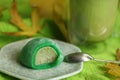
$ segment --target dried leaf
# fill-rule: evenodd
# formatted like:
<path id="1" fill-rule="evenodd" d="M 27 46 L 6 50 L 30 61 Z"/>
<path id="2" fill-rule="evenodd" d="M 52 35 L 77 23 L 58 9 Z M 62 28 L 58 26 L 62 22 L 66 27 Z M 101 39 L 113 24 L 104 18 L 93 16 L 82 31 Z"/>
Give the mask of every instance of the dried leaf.
<path id="1" fill-rule="evenodd" d="M 17 8 L 16 0 L 13 0 L 11 10 L 11 22 L 15 25 L 17 25 L 15 26 L 21 30 L 22 31 L 16 32 L 1 32 L 8 35 L 18 36 L 22 36 L 25 35 L 29 37 L 36 35 L 39 30 L 40 32 L 39 25 L 39 20 L 38 22 L 39 18 L 38 13 L 36 11 L 36 7 L 34 11 L 33 9 L 33 12 L 31 16 L 32 16 L 32 22 L 33 26 L 31 27 L 30 27 L 25 23 L 24 22 L 21 16 L 20 16 L 18 11 Z"/>
<path id="2" fill-rule="evenodd" d="M 36 7 L 34 7 L 31 17 L 32 17 L 32 26 L 34 31 L 39 32 L 40 31 L 42 27 L 39 26 L 40 16 L 38 10 L 38 8 Z"/>
<path id="3" fill-rule="evenodd" d="M 66 17 L 67 10 L 66 7 L 66 3 L 65 5 L 66 2 L 61 0 L 57 2 L 53 7 L 53 19 L 58 26 L 58 27 L 67 41 L 70 42 L 69 36 L 68 32 L 67 27 L 65 24 L 64 20 Z"/>
<path id="4" fill-rule="evenodd" d="M 62 33 L 64 37 L 65 37 L 68 42 L 70 41 L 69 38 L 68 32 L 63 20 L 62 21 L 61 16 L 56 13 L 54 15 L 54 19 L 55 23 L 59 26 L 58 27 Z"/>
<path id="5" fill-rule="evenodd" d="M 17 8 L 16 2 L 17 1 L 13 0 L 11 10 L 11 22 L 15 25 L 20 29 L 24 31 L 25 31 L 29 30 L 29 26 L 28 28 L 27 25 L 23 22 L 22 18 L 19 14 Z"/>
<path id="6" fill-rule="evenodd" d="M 117 77 L 120 77 L 120 65 L 112 63 L 108 63 L 104 66 L 109 69 L 108 72 L 110 74 Z M 118 60 L 120 61 L 120 49 L 117 49 L 116 52 L 117 57 L 116 55 L 117 59 Z"/>
<path id="7" fill-rule="evenodd" d="M 118 62 L 119 60 L 120 62 L 120 49 L 117 49 L 116 52 Z"/>
<path id="8" fill-rule="evenodd" d="M 118 80 L 120 80 L 120 78 L 115 79 Z"/>
<path id="9" fill-rule="evenodd" d="M 37 7 L 39 11 L 40 18 L 51 18 L 53 21 L 54 19 L 54 21 L 58 26 L 58 27 L 63 35 L 66 39 L 68 41 L 69 41 L 69 37 L 68 33 L 64 20 L 67 19 L 67 6 L 66 8 L 67 4 L 66 6 L 66 0 L 30 0 L 30 3 L 32 7 Z"/>
<path id="10" fill-rule="evenodd" d="M 117 64 L 112 63 L 108 63 L 104 66 L 109 69 L 108 72 L 108 73 L 117 77 L 120 77 L 120 66 Z"/>
<path id="11" fill-rule="evenodd" d="M 59 12 L 61 13 L 59 14 L 63 14 L 63 15 L 60 16 L 64 16 L 65 14 L 62 13 L 65 13 L 64 10 L 65 7 L 66 8 L 64 5 L 67 3 L 65 1 L 67 0 L 30 0 L 30 5 L 33 7 L 38 7 L 40 15 L 41 15 L 41 17 L 49 18 L 53 18 L 53 7 L 56 5 L 60 5 L 61 7 L 58 9 L 60 10 L 60 8 L 63 7 L 64 7 L 64 8 L 61 9 L 63 10 Z M 66 11 L 67 10 L 65 10 L 65 11 Z"/>

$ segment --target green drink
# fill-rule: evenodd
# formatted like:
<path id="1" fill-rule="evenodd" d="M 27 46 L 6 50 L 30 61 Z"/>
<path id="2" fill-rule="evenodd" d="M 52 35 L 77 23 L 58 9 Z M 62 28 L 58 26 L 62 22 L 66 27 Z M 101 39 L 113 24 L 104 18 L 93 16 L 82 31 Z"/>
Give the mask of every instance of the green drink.
<path id="1" fill-rule="evenodd" d="M 70 19 L 68 28 L 70 35 L 70 39 L 72 43 L 77 43 L 77 45 L 80 41 L 81 40 L 93 42 L 101 41 L 104 40 L 111 34 L 113 27 L 116 15 L 118 4 L 118 0 L 70 0 Z"/>

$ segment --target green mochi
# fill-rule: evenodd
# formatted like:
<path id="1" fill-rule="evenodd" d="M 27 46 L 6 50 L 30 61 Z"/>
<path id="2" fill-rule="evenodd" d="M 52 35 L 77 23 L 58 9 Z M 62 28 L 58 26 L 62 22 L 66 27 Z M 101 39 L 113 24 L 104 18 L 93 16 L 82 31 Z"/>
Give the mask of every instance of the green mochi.
<path id="1" fill-rule="evenodd" d="M 34 69 L 46 69 L 54 67 L 58 65 L 63 62 L 64 57 L 61 50 L 57 44 L 58 43 L 56 43 L 50 39 L 46 38 L 36 38 L 31 40 L 23 47 L 23 48 L 20 54 L 19 59 L 21 64 L 27 67 Z"/>

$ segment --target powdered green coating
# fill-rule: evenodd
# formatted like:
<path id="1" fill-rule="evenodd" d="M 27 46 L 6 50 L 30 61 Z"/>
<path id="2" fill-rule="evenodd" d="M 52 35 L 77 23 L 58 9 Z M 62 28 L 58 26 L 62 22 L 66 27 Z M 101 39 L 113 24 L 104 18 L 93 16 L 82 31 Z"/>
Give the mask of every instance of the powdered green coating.
<path id="1" fill-rule="evenodd" d="M 45 69 L 53 67 L 58 65 L 62 62 L 64 58 L 60 49 L 58 45 L 53 41 L 49 39 L 45 38 L 38 38 L 34 39 L 28 42 L 23 48 L 20 54 L 20 55 L 19 59 L 21 64 L 27 67 L 34 69 Z M 41 64 L 36 64 L 36 56 L 39 50 L 45 48 L 46 47 L 50 47 L 55 50 L 57 55 L 57 59 L 53 62 L 49 63 L 46 62 Z"/>

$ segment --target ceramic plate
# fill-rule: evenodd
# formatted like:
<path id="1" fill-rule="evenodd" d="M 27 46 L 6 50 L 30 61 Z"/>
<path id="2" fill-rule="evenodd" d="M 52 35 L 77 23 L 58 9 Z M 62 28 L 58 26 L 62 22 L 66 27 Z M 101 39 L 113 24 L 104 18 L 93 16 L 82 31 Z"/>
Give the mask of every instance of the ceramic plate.
<path id="1" fill-rule="evenodd" d="M 27 68 L 21 65 L 18 60 L 19 55 L 21 50 L 26 43 L 32 39 L 25 39 L 27 40 L 23 40 L 11 43 L 3 47 L 0 52 L 0 71 L 14 77 L 25 80 L 56 80 L 68 77 L 76 74 L 80 72 L 81 72 L 83 65 L 83 63 L 74 63 L 74 64 L 63 62 L 59 65 L 53 68 L 41 70 L 35 70 Z M 81 50 L 77 47 L 71 44 L 70 44 L 56 40 L 54 40 L 60 47 L 64 55 L 67 55 L 71 53 L 80 51 Z"/>

